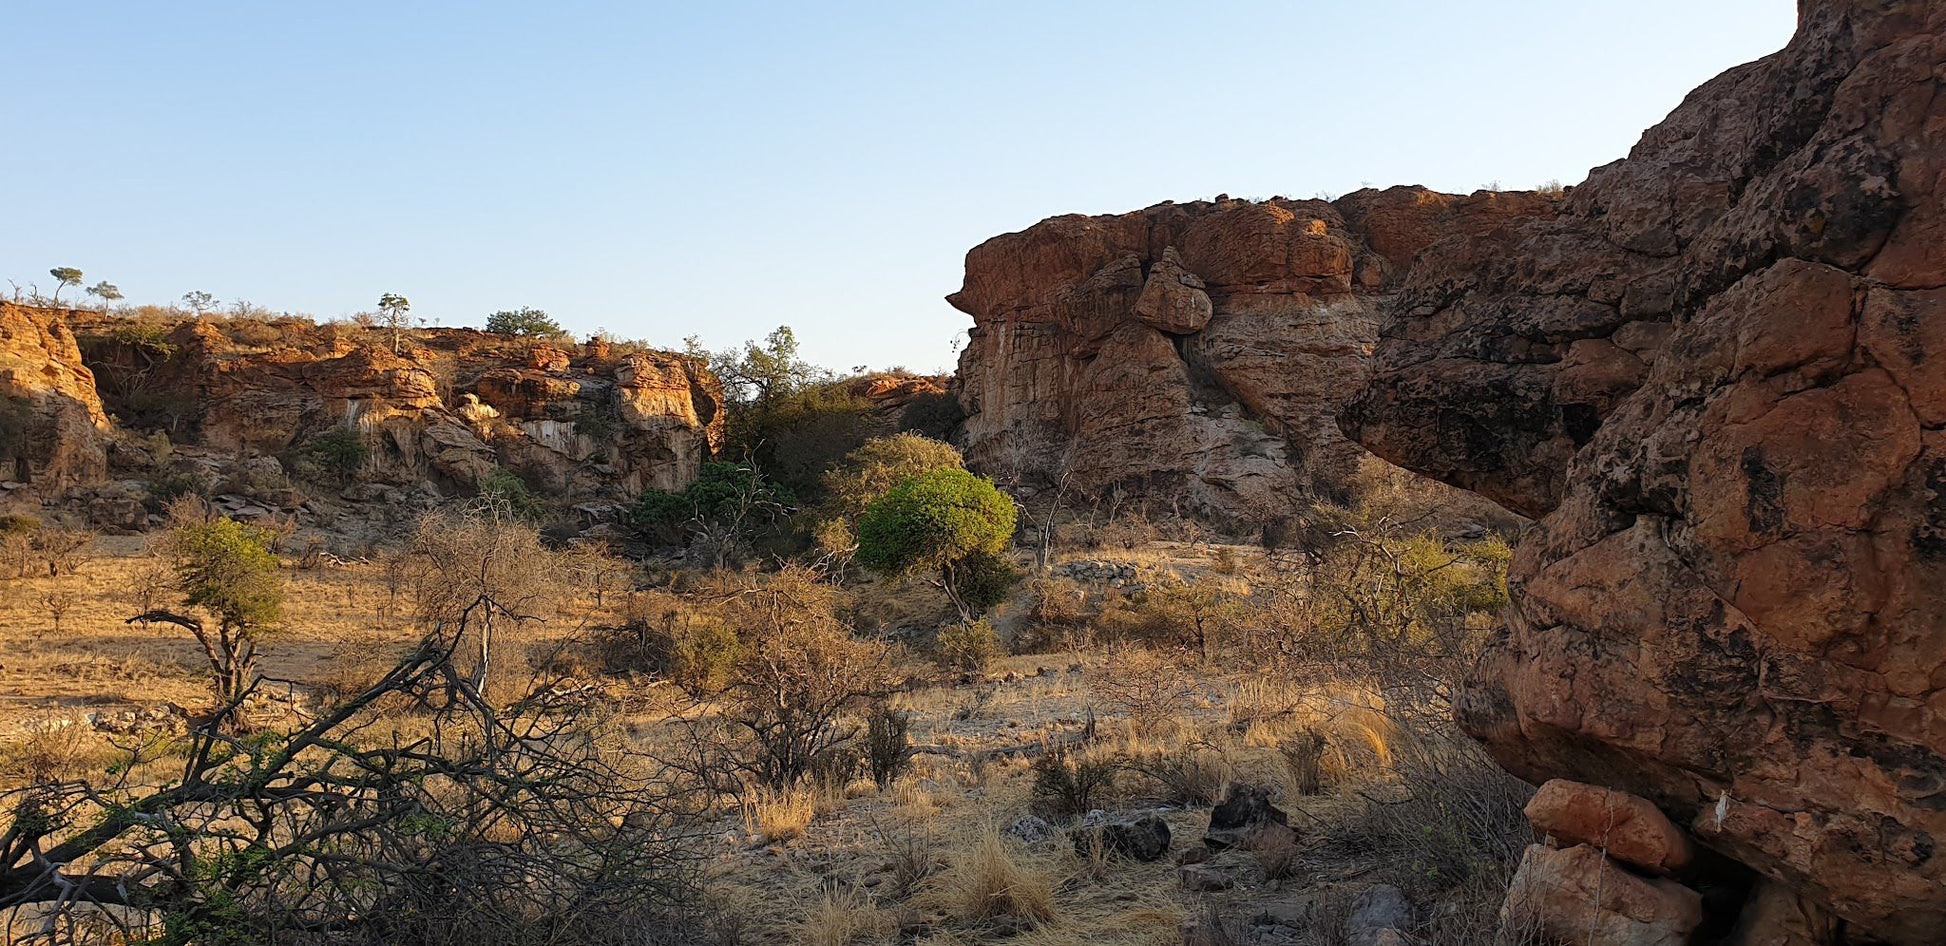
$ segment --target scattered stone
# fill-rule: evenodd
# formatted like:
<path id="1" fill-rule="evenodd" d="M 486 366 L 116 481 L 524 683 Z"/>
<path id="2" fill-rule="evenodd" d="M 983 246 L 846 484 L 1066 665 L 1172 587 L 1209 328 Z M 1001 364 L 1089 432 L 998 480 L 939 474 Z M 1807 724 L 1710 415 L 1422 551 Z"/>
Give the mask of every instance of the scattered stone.
<path id="1" fill-rule="evenodd" d="M 1655 805 L 1635 795 L 1564 779 L 1554 779 L 1544 784 L 1524 808 L 1527 818 L 1536 828 L 1569 845 L 1580 843 L 1606 849 L 1609 856 L 1646 870 L 1666 875 L 1682 870 L 1694 859 L 1689 838 Z"/>
<path id="2" fill-rule="evenodd" d="M 1046 820 L 1033 815 L 1027 815 L 1018 819 L 1004 830 L 1003 834 L 1029 844 L 1034 844 L 1052 838 L 1056 831 Z"/>
<path id="3" fill-rule="evenodd" d="M 1096 852 L 1129 857 L 1141 861 L 1156 861 L 1167 854 L 1171 840 L 1169 828 L 1158 816 L 1147 815 L 1136 819 L 1124 821 L 1104 821 L 1094 824 L 1085 823 L 1070 833 L 1076 853 L 1084 857 L 1094 856 Z"/>
<path id="4" fill-rule="evenodd" d="M 1209 863 L 1195 863 L 1178 867 L 1177 874 L 1179 881 L 1185 889 L 1194 892 L 1214 892 L 1232 889 L 1238 883 L 1234 871 L 1223 866 Z"/>
<path id="5" fill-rule="evenodd" d="M 1295 841 L 1295 831 L 1289 827 L 1287 814 L 1271 804 L 1269 790 L 1242 783 L 1232 783 L 1224 797 L 1212 810 L 1209 828 L 1204 837 L 1204 843 L 1214 851 L 1234 847 L 1254 849 L 1267 845 Z"/>

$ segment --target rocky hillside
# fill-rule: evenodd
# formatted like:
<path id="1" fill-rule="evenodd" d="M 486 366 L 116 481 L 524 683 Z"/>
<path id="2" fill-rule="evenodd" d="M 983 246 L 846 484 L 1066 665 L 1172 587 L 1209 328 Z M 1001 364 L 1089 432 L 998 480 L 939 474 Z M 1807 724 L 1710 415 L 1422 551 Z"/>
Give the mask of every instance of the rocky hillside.
<path id="1" fill-rule="evenodd" d="M 28 444 L 12 472 L 9 493 L 83 505 L 102 526 L 138 528 L 159 482 L 189 479 L 265 511 L 306 508 L 320 516 L 331 500 L 315 484 L 345 482 L 342 498 L 380 508 L 468 493 L 497 467 L 512 471 L 540 495 L 605 515 L 601 507 L 630 500 L 645 487 L 676 488 L 688 482 L 722 439 L 722 387 L 698 359 L 666 352 L 513 338 L 463 328 L 408 331 L 397 348 L 383 331 L 297 320 L 188 319 L 154 322 L 1 305 L 0 382 L 12 403 L 31 405 Z M 340 429 L 354 431 L 365 447 L 355 469 L 329 469 L 346 456 L 319 457 L 318 445 Z M 310 471 L 311 489 L 289 489 L 291 475 Z"/>
<path id="2" fill-rule="evenodd" d="M 976 321 L 958 370 L 969 460 L 1002 479 L 1099 493 L 1115 486 L 1177 510 L 1245 523 L 1286 515 L 1309 498 L 1342 495 L 1364 452 L 1339 434 L 1334 415 L 1367 377 L 1382 304 L 1407 276 L 1420 249 L 1444 236 L 1490 232 L 1522 220 L 1552 218 L 1555 202 L 1538 194 L 1480 192 L 1468 198 L 1397 186 L 1361 191 L 1335 201 L 1270 199 L 1167 203 L 1118 216 L 1056 216 L 1024 231 L 996 237 L 967 253 L 964 287 L 948 300 Z"/>
<path id="3" fill-rule="evenodd" d="M 1371 385 L 1345 413 L 1345 429 L 1380 455 L 1541 517 L 1513 559 L 1511 626 L 1463 703 L 1462 722 L 1515 771 L 1533 780 L 1563 776 L 1625 789 L 1656 801 L 1701 841 L 1762 875 L 1767 943 L 1937 943 L 1946 927 L 1946 513 L 1946 189 L 1946 6 L 1924 0 L 1804 0 L 1797 37 L 1779 54 L 1727 72 L 1698 89 L 1623 160 L 1597 170 L 1553 213 L 1439 243 L 1423 251 L 1393 305 Z"/>

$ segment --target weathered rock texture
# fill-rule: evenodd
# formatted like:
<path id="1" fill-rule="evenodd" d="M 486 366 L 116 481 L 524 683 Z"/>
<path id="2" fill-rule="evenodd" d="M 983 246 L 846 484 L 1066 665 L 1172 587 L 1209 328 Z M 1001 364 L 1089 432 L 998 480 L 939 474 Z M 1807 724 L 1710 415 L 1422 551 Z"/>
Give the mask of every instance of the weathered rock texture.
<path id="1" fill-rule="evenodd" d="M 1345 430 L 1382 456 L 1542 517 L 1523 539 L 1512 565 L 1510 629 L 1463 700 L 1460 720 L 1515 771 L 1533 780 L 1562 776 L 1636 792 L 1684 820 L 1702 841 L 1831 909 L 1848 927 L 1898 944 L 1938 943 L 1946 924 L 1946 369 L 1946 5 L 1922 0 L 1804 0 L 1797 37 L 1782 52 L 1712 79 L 1644 137 L 1627 159 L 1596 170 L 1555 215 L 1429 246 L 1416 261 L 1378 350 L 1376 379 L 1344 416 Z"/>
<path id="2" fill-rule="evenodd" d="M 1402 187 L 1358 192 L 1339 200 L 1230 200 L 1168 203 L 1116 216 L 1063 216 L 990 240 L 968 253 L 964 287 L 948 300 L 976 320 L 957 372 L 969 460 L 976 468 L 1008 480 L 1096 493 L 1115 487 L 1178 505 L 1176 510 L 1250 522 L 1287 513 L 1309 498 L 1341 496 L 1365 452 L 1338 433 L 1334 414 L 1364 380 L 1377 330 L 1377 304 L 1404 276 L 1416 251 L 1444 235 L 1481 232 L 1553 211 L 1551 201 L 1534 194 L 1479 193 L 1468 198 Z"/>
<path id="3" fill-rule="evenodd" d="M 0 302 L 0 483 L 11 491 L 27 486 L 59 489 L 100 476 L 105 470 L 109 424 L 89 369 L 85 366 L 62 311 L 32 308 Z"/>
<path id="4" fill-rule="evenodd" d="M 293 458 L 321 433 L 340 426 L 360 431 L 371 450 L 360 480 L 465 493 L 497 466 L 513 470 L 540 494 L 577 503 L 623 502 L 647 487 L 676 489 L 690 481 L 722 437 L 721 386 L 698 359 L 666 352 L 516 339 L 463 328 L 413 331 L 395 355 L 388 337 L 350 327 L 299 321 L 184 320 L 171 325 L 143 325 L 84 312 L 71 315 L 83 357 L 99 379 L 100 401 L 131 430 L 162 430 L 177 444 L 235 455 Z"/>

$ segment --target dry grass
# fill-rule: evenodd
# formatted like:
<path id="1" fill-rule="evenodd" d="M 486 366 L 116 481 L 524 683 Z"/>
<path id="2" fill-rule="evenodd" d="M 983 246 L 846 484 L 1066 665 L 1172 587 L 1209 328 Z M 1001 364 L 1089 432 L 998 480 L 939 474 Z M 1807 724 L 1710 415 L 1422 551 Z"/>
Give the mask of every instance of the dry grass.
<path id="1" fill-rule="evenodd" d="M 743 816 L 746 829 L 767 843 L 785 842 L 802 836 L 817 816 L 818 802 L 813 790 L 795 790 L 775 793 L 764 791 L 753 792 L 743 805 Z"/>
<path id="2" fill-rule="evenodd" d="M 1050 865 L 1028 854 L 1001 837 L 996 826 L 987 825 L 968 846 L 949 855 L 947 868 L 936 877 L 925 893 L 929 901 L 960 922 L 977 924 L 1009 916 L 1036 925 L 1054 919 L 1057 907 L 1054 890 L 1059 878 Z"/>
<path id="3" fill-rule="evenodd" d="M 884 935 L 894 926 L 893 918 L 854 887 L 828 889 L 798 926 L 793 941 L 810 946 L 843 946 Z"/>

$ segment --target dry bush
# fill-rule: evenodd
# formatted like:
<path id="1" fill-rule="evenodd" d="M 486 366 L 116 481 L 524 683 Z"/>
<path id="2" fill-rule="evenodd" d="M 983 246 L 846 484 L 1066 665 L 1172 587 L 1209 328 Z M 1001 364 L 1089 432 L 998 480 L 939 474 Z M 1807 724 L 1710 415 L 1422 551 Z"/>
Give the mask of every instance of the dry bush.
<path id="1" fill-rule="evenodd" d="M 1128 767 L 1155 783 L 1159 789 L 1159 800 L 1172 804 L 1195 807 L 1214 805 L 1222 797 L 1225 787 L 1236 778 L 1236 766 L 1223 752 L 1208 742 L 1196 740 L 1172 748 L 1130 754 L 1125 762 Z"/>
<path id="2" fill-rule="evenodd" d="M 908 820 L 889 830 L 875 819 L 871 824 L 883 850 L 890 876 L 885 895 L 902 900 L 918 892 L 924 882 L 945 864 L 929 819 L 919 818 Z M 923 831 L 917 825 L 926 825 Z"/>
<path id="3" fill-rule="evenodd" d="M 0 835 L 0 907 L 9 923 L 36 921 L 50 941 L 76 941 L 79 927 L 92 920 L 121 926 L 101 942 L 313 942 L 324 929 L 332 942 L 414 942 L 431 946 L 536 942 L 626 944 L 683 939 L 695 887 L 693 825 L 697 812 L 654 768 L 573 701 L 533 700 L 501 711 L 478 697 L 453 661 L 467 621 L 492 606 L 485 601 L 425 640 L 368 690 L 288 730 L 237 735 L 241 699 L 192 730 L 167 780 L 134 781 L 153 753 L 146 746 L 124 753 L 104 774 L 38 784 L 0 795 L 7 817 Z M 438 707 L 409 733 L 379 724 L 374 708 L 393 696 L 422 703 L 456 683 L 462 698 Z"/>
<path id="4" fill-rule="evenodd" d="M 727 587 L 697 595 L 719 611 L 727 625 L 736 629 L 741 646 L 716 705 L 699 705 L 686 715 L 684 753 L 678 764 L 687 774 L 720 792 L 740 797 L 752 786 L 784 791 L 816 775 L 842 784 L 858 769 L 857 740 L 862 728 L 851 720 L 890 693 L 889 658 L 883 643 L 857 639 L 837 614 L 835 591 L 807 569 L 792 566 L 770 575 L 744 574 L 726 577 Z"/>
<path id="5" fill-rule="evenodd" d="M 1315 730 L 1305 729 L 1280 742 L 1277 748 L 1285 769 L 1291 792 L 1295 795 L 1305 796 L 1319 794 L 1324 788 L 1324 758 L 1326 746 L 1325 738 Z"/>
<path id="6" fill-rule="evenodd" d="M 1193 679 L 1174 661 L 1147 648 L 1133 646 L 1117 646 L 1109 649 L 1103 662 L 1087 674 L 1087 684 L 1095 699 L 1106 706 L 1121 710 L 1140 727 L 1152 728 L 1183 715 L 1189 710 L 1194 691 Z"/>
<path id="7" fill-rule="evenodd" d="M 1428 942 L 1492 943 L 1499 903 L 1524 850 L 1538 839 L 1522 810 L 1533 789 L 1498 767 L 1477 743 L 1441 724 L 1395 730 L 1388 748 L 1392 764 L 1391 776 L 1360 790 L 1356 797 L 1361 804 L 1345 817 L 1328 822 L 1317 855 L 1333 858 L 1369 869 L 1377 879 L 1396 884 L 1418 901 L 1443 903 L 1434 914 L 1435 929 L 1421 931 Z"/>
<path id="8" fill-rule="evenodd" d="M 1111 518 L 1108 522 L 1090 529 L 1085 540 L 1090 547 L 1117 549 L 1124 551 L 1131 551 L 1153 543 L 1160 537 L 1160 531 L 1154 523 L 1141 515 L 1128 514 Z"/>
<path id="9" fill-rule="evenodd" d="M 927 900 L 959 922 L 975 924 L 1011 917 L 1034 925 L 1052 920 L 1056 912 L 1054 872 L 1009 845 L 991 824 L 977 836 L 969 847 L 949 854 L 947 868 L 937 876 L 927 890 Z"/>
<path id="10" fill-rule="evenodd" d="M 876 786 L 882 790 L 889 786 L 910 769 L 912 752 L 910 741 L 911 714 L 894 709 L 886 702 L 881 700 L 873 705 L 867 716 L 863 752 L 868 773 Z"/>
<path id="11" fill-rule="evenodd" d="M 691 695 L 701 697 L 721 692 L 741 655 L 742 643 L 724 610 L 704 596 L 663 591 L 631 593 L 623 609 L 624 624 L 594 628 L 592 636 L 596 662 L 607 673 L 645 672 L 665 677 Z"/>
<path id="12" fill-rule="evenodd" d="M 1100 624 L 1111 639 L 1190 651 L 1206 661 L 1213 659 L 1216 650 L 1237 634 L 1246 614 L 1247 593 L 1235 579 L 1206 578 L 1196 581 L 1170 580 L 1153 584 L 1138 593 L 1115 601 L 1103 609 Z"/>
<path id="13" fill-rule="evenodd" d="M 62 721 L 33 726 L 11 742 L 0 748 L 0 788 L 14 789 L 42 783 L 64 781 L 86 774 L 86 770 L 99 768 L 114 755 L 112 747 L 105 745 L 87 725 Z"/>
<path id="14" fill-rule="evenodd" d="M 26 516 L 0 517 L 0 572 L 9 577 L 42 576 L 56 578 L 77 573 L 87 562 L 87 554 L 97 534 L 91 530 L 75 530 L 52 527 Z"/>
<path id="15" fill-rule="evenodd" d="M 1034 809 L 1049 818 L 1072 819 L 1094 809 L 1098 798 L 1111 788 L 1119 767 L 1118 760 L 1076 752 L 1061 744 L 1051 744 L 1030 764 L 1033 779 L 1030 791 Z"/>
<path id="16" fill-rule="evenodd" d="M 461 642 L 457 662 L 471 685 L 493 701 L 504 702 L 524 696 L 534 685 L 534 669 L 528 658 L 534 625 L 555 615 L 567 576 L 561 556 L 545 547 L 537 530 L 529 524 L 482 509 L 431 514 L 421 521 L 407 546 L 389 559 L 388 572 L 410 601 L 415 620 L 426 631 L 452 625 L 481 599 L 495 605 L 466 625 L 472 639 Z"/>
<path id="17" fill-rule="evenodd" d="M 967 622 L 956 623 L 940 629 L 936 634 L 934 645 L 934 658 L 939 665 L 949 670 L 976 673 L 984 671 L 992 663 L 1005 655 L 1005 650 L 991 622 L 983 618 Z"/>

